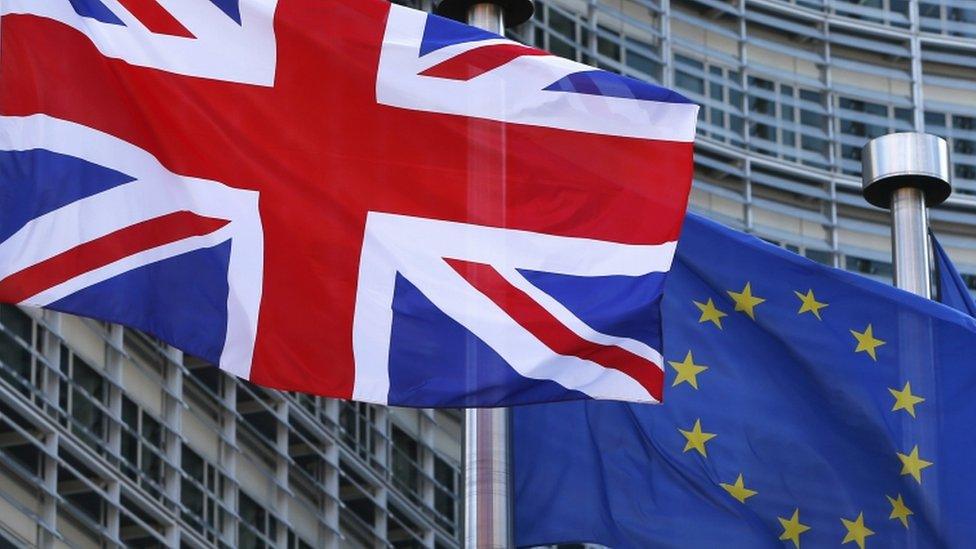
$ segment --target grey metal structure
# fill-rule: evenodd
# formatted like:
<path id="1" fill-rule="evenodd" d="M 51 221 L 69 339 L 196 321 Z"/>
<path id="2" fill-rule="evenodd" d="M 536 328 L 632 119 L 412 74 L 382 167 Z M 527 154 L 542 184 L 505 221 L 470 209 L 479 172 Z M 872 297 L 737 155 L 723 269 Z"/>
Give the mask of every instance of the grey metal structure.
<path id="1" fill-rule="evenodd" d="M 504 549 L 513 546 L 510 467 L 509 460 L 509 411 L 505 408 L 488 409 L 469 409 L 465 411 L 464 478 L 465 499 L 464 538 L 466 548 Z M 467 18 L 469 24 L 502 35 L 505 28 L 505 13 L 501 5 L 491 2 L 469 3 Z"/>
<path id="2" fill-rule="evenodd" d="M 465 416 L 464 486 L 465 490 L 464 541 L 465 548 L 482 548 L 501 549 L 513 546 L 511 487 L 509 435 L 509 411 L 504 408 L 467 410 Z"/>
<path id="3" fill-rule="evenodd" d="M 936 206 L 942 203 L 952 194 L 949 171 L 949 155 L 946 140 L 927 134 L 904 132 L 890 134 L 873 139 L 864 148 L 863 189 L 865 200 L 879 207 L 890 208 L 892 223 L 892 253 L 895 271 L 893 280 L 898 287 L 929 298 L 932 290 L 927 207 Z"/>
<path id="4" fill-rule="evenodd" d="M 460 547 L 462 415 L 456 412 L 413 411 L 347 403 L 264 390 L 234 379 L 135 332 L 68 316 L 1 306 L 0 311 L 0 537 L 18 546 L 105 546 Z M 955 196 L 929 213 L 931 224 L 971 285 L 976 286 L 976 49 L 976 5 L 947 0 L 539 0 L 533 20 L 509 32 L 512 37 L 577 60 L 676 88 L 702 105 L 691 209 L 758 235 L 811 258 L 885 280 L 892 278 L 888 211 L 867 204 L 861 194 L 861 149 L 869 139 L 893 132 L 927 132 L 947 139 Z M 403 1 L 430 10 L 430 0 Z"/>

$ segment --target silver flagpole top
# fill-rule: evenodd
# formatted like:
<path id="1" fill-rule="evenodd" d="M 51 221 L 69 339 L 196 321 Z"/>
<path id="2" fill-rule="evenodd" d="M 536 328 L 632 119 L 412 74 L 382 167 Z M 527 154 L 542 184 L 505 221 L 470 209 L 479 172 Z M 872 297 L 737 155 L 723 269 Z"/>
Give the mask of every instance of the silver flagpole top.
<path id="1" fill-rule="evenodd" d="M 863 150 L 862 165 L 863 193 L 866 200 L 873 205 L 886 209 L 891 207 L 892 195 L 897 189 L 905 187 L 917 188 L 923 193 L 926 206 L 932 207 L 944 202 L 951 194 L 949 151 L 947 142 L 942 138 L 929 134 L 909 132 L 888 134 L 869 141 Z"/>
<path id="2" fill-rule="evenodd" d="M 869 141 L 863 150 L 862 161 L 863 195 L 868 202 L 881 208 L 889 209 L 892 221 L 892 253 L 895 286 L 927 298 L 931 296 L 931 278 L 927 207 L 939 205 L 951 195 L 949 151 L 946 140 L 933 135 L 907 132 L 884 135 Z"/>

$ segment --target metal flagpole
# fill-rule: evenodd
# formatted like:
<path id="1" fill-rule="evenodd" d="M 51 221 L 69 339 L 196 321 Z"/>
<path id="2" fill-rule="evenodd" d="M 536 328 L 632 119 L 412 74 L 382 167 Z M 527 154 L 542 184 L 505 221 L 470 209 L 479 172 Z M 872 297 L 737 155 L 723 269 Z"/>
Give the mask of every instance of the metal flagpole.
<path id="1" fill-rule="evenodd" d="M 465 504 L 464 528 L 465 532 L 465 548 L 506 548 L 514 546 L 510 485 L 511 479 L 509 465 L 509 414 L 506 408 L 468 409 L 465 414 L 464 470 Z M 444 0 L 436 7 L 436 13 L 502 35 L 506 24 L 514 26 L 527 20 L 532 15 L 534 6 L 530 0 Z"/>
<path id="2" fill-rule="evenodd" d="M 931 299 L 930 254 L 927 207 L 935 206 L 945 201 L 951 194 L 949 153 L 947 143 L 944 139 L 930 134 L 906 132 L 885 135 L 869 141 L 863 150 L 863 195 L 869 203 L 882 208 L 890 209 L 892 221 L 892 253 L 894 265 L 894 280 L 897 287 Z"/>

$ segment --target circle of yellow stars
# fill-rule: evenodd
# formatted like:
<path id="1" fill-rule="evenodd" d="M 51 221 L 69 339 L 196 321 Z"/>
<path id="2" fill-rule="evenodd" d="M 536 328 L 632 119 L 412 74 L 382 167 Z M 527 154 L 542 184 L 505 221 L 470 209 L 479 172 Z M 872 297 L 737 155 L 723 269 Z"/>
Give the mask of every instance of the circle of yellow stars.
<path id="1" fill-rule="evenodd" d="M 709 366 L 696 364 L 692 350 L 688 350 L 683 361 L 667 361 L 675 372 L 672 388 L 685 383 L 696 392 L 699 388 L 698 376 L 709 370 Z M 719 435 L 703 430 L 701 418 L 697 418 L 689 429 L 677 429 L 685 439 L 683 454 L 693 450 L 703 458 L 707 458 L 707 444 Z M 853 353 L 863 353 L 875 363 L 878 359 L 878 351 L 886 342 L 875 335 L 873 325 L 869 323 L 860 330 L 850 328 L 854 341 Z M 747 281 L 741 291 L 726 291 L 732 302 L 734 312 L 740 312 L 757 321 L 757 308 L 768 300 L 753 293 L 752 283 Z M 876 533 L 865 524 L 863 511 L 855 519 L 841 517 L 840 521 L 846 532 L 841 544 L 855 543 L 860 549 L 865 549 L 868 538 Z M 887 388 L 894 400 L 892 412 L 905 411 L 912 419 L 916 418 L 916 406 L 925 402 L 925 398 L 912 393 L 911 382 L 907 381 L 901 389 Z M 790 518 L 777 517 L 782 529 L 779 540 L 791 543 L 798 549 L 802 536 L 812 527 L 801 522 L 799 508 L 795 508 Z M 895 452 L 902 465 L 901 475 L 909 475 L 920 485 L 922 481 L 922 471 L 934 464 L 920 457 L 916 444 L 908 454 Z M 800 303 L 796 315 L 801 316 L 808 314 L 818 321 L 823 321 L 822 312 L 830 304 L 819 300 L 811 287 L 805 291 L 795 290 L 794 294 Z M 692 301 L 699 312 L 698 324 L 712 325 L 719 330 L 723 329 L 722 320 L 730 315 L 718 307 L 712 298 L 702 301 Z M 742 504 L 747 504 L 747 500 L 759 494 L 757 490 L 746 486 L 743 473 L 739 473 L 733 483 L 718 483 L 732 498 Z M 894 496 L 885 495 L 891 507 L 889 520 L 898 520 L 907 530 L 913 511 L 907 507 L 901 494 Z"/>

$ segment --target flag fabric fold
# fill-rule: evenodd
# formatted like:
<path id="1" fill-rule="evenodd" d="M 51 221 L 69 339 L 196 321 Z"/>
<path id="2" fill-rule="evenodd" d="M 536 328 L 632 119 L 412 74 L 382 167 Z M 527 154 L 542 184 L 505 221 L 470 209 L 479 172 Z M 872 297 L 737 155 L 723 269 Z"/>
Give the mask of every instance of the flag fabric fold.
<path id="1" fill-rule="evenodd" d="M 976 321 L 952 309 L 853 274 L 829 268 L 694 215 L 688 215 L 663 304 L 668 397 L 664 406 L 598 402 L 572 402 L 515 408 L 512 419 L 516 541 L 521 546 L 587 541 L 614 547 L 817 547 L 847 544 L 863 547 L 965 547 L 971 545 L 976 498 L 976 440 L 968 434 L 976 421 L 976 374 L 970 350 L 976 334 Z"/>
<path id="2" fill-rule="evenodd" d="M 937 279 L 937 300 L 972 317 L 976 317 L 976 304 L 960 274 L 946 252 L 937 239 L 934 233 L 930 233 L 931 240 L 933 247 Z"/>
<path id="3" fill-rule="evenodd" d="M 697 106 L 670 90 L 591 68 L 459 23 L 379 0 L 173 0 L 149 9 L 126 1 L 4 0 L 0 8 L 0 301 L 75 313 L 136 328 L 260 385 L 361 401 L 412 406 L 492 406 L 583 398 L 660 401 L 662 386 L 659 302 L 688 199 Z"/>

